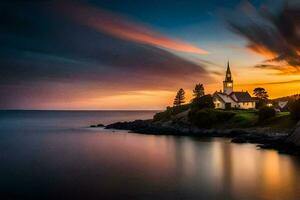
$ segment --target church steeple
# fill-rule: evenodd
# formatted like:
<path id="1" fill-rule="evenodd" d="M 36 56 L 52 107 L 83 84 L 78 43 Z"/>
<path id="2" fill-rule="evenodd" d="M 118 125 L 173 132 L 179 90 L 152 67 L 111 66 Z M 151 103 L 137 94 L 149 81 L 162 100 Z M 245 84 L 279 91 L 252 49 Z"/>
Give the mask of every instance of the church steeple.
<path id="1" fill-rule="evenodd" d="M 226 74 L 225 81 L 232 81 L 232 78 L 230 68 L 229 62 L 228 60 Z"/>
<path id="2" fill-rule="evenodd" d="M 223 82 L 223 92 L 229 95 L 232 91 L 233 93 L 233 82 L 231 73 L 230 68 L 229 62 L 228 60 L 226 73 L 225 78 L 225 80 Z"/>

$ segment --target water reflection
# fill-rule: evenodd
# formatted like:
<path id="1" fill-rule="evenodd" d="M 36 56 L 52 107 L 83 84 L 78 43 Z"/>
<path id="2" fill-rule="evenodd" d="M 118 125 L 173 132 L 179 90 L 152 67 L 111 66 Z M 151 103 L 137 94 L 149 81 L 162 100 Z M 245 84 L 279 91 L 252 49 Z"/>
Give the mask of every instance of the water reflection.
<path id="1" fill-rule="evenodd" d="M 126 146 L 119 151 L 122 152 L 126 149 L 126 155 L 134 155 L 134 158 L 127 157 L 138 169 L 142 169 L 143 173 L 142 177 L 143 181 L 155 183 L 157 187 L 167 186 L 162 183 L 169 184 L 174 191 L 179 190 L 182 196 L 190 197 L 203 196 L 208 198 L 223 199 L 295 199 L 299 198 L 300 190 L 297 186 L 297 180 L 299 183 L 300 178 L 297 173 L 300 167 L 298 159 L 288 156 L 280 155 L 274 151 L 266 151 L 258 150 L 252 145 L 240 145 L 232 144 L 225 140 L 198 140 L 194 138 L 184 137 L 158 136 L 146 136 L 133 134 L 126 137 Z M 118 145 L 117 149 L 121 147 Z"/>
<path id="2" fill-rule="evenodd" d="M 49 125 L 43 126 L 47 121 L 45 116 L 38 127 L 34 127 L 39 117 L 32 119 L 24 120 L 18 117 L 19 127 L 12 127 L 7 125 L 8 119 L 3 120 L 7 126 L 0 126 L 0 161 L 0 199 L 132 199 L 231 199 L 235 200 L 244 199 L 273 200 L 280 199 L 300 199 L 300 189 L 298 185 L 300 181 L 300 163 L 298 158 L 285 155 L 280 155 L 274 151 L 257 150 L 255 146 L 249 144 L 237 145 L 223 139 L 203 139 L 188 137 L 158 136 L 127 133 L 123 131 L 113 132 L 101 129 L 78 128 L 74 127 L 66 132 L 64 119 L 53 116 Z M 61 129 L 57 128 L 58 121 L 65 126 Z M 48 126 L 56 128 L 48 130 Z M 90 115 L 85 114 L 90 121 Z M 68 123 L 72 122 L 68 116 Z M 21 132 L 25 128 L 26 132 Z"/>
<path id="3" fill-rule="evenodd" d="M 145 148 L 146 153 L 140 150 L 138 160 L 147 161 L 147 165 L 143 166 L 143 169 L 147 168 L 144 174 L 148 174 L 150 179 L 160 178 L 156 183 L 160 185 L 160 180 L 169 178 L 176 182 L 176 187 L 180 188 L 183 196 L 194 197 L 201 193 L 211 198 L 222 199 L 298 199 L 300 196 L 300 188 L 297 187 L 297 180 L 299 183 L 300 178 L 297 172 L 300 166 L 298 159 L 289 156 L 281 155 L 274 151 L 268 151 L 258 150 L 252 145 L 240 145 L 232 144 L 225 140 L 198 140 L 194 138 L 182 137 L 156 136 L 142 136 L 132 135 L 130 138 L 130 143 L 136 145 L 133 149 Z M 144 144 L 134 140 L 141 137 L 147 139 Z"/>

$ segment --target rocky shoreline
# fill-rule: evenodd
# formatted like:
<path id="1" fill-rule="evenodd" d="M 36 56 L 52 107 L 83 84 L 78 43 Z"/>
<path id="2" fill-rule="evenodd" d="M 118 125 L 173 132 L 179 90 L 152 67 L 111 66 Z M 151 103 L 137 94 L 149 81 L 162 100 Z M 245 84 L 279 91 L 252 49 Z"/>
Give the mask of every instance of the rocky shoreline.
<path id="1" fill-rule="evenodd" d="M 129 122 L 119 122 L 115 123 L 105 126 L 106 129 L 110 129 L 127 130 L 131 132 L 144 134 L 159 135 L 189 136 L 198 137 L 219 137 L 232 138 L 231 142 L 236 143 L 250 143 L 257 144 L 258 147 L 266 149 L 273 149 L 277 150 L 281 153 L 291 154 L 296 155 L 300 155 L 300 148 L 292 143 L 288 142 L 287 143 L 287 139 L 292 131 L 293 130 L 288 129 L 282 130 L 276 130 L 265 127 L 229 129 L 203 129 L 191 126 L 176 124 L 168 124 L 156 123 L 151 120 L 137 120 Z"/>

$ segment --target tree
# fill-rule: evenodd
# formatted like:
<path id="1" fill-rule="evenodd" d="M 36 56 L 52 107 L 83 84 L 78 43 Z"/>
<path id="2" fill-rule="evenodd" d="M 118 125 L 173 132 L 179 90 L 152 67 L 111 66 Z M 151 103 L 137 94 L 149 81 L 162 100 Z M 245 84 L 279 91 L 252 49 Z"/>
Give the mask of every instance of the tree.
<path id="1" fill-rule="evenodd" d="M 263 88 L 255 88 L 253 92 L 253 96 L 254 95 L 258 98 L 263 100 L 267 100 L 269 96 L 268 97 L 267 91 Z"/>
<path id="2" fill-rule="evenodd" d="M 204 96 L 197 98 L 193 99 L 191 106 L 191 109 L 196 110 L 200 110 L 206 108 L 214 108 L 213 97 L 210 95 L 204 95 Z"/>
<path id="3" fill-rule="evenodd" d="M 266 90 L 263 88 L 258 87 L 260 88 L 255 88 L 253 91 L 253 95 L 254 95 L 258 98 L 258 102 L 256 104 L 256 108 L 260 108 L 265 106 L 267 104 L 268 98 L 269 97 Z"/>
<path id="4" fill-rule="evenodd" d="M 200 98 L 200 97 L 204 96 L 204 88 L 203 84 L 199 84 L 201 83 L 197 84 L 196 84 L 194 89 L 193 92 L 194 99 Z"/>
<path id="5" fill-rule="evenodd" d="M 173 105 L 174 103 L 174 106 L 179 106 L 184 103 L 185 103 L 184 98 L 185 100 L 185 92 L 181 87 L 177 93 L 175 97 L 174 101 Z"/>

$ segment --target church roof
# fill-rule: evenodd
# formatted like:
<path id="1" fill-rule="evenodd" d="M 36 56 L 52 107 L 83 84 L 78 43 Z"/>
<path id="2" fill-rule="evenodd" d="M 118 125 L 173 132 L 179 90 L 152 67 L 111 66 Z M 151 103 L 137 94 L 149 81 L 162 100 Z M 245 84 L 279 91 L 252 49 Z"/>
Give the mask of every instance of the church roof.
<path id="1" fill-rule="evenodd" d="M 217 97 L 225 103 L 230 103 L 235 102 L 239 103 L 240 102 L 253 102 L 255 101 L 250 95 L 248 92 L 243 92 L 244 91 L 240 92 L 233 92 L 228 95 L 225 93 L 219 92 L 215 92 L 214 96 Z"/>
<path id="2" fill-rule="evenodd" d="M 240 102 L 250 102 L 254 101 L 248 92 L 232 92 L 230 95 L 235 101 Z"/>
<path id="3" fill-rule="evenodd" d="M 214 94 L 214 98 L 215 97 L 224 102 L 225 103 L 233 103 L 234 101 L 235 100 L 230 97 L 232 96 L 230 96 L 225 93 L 219 92 L 215 92 Z"/>

